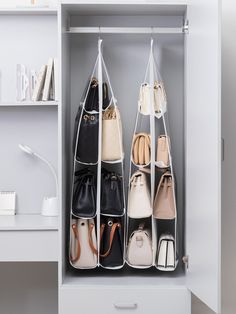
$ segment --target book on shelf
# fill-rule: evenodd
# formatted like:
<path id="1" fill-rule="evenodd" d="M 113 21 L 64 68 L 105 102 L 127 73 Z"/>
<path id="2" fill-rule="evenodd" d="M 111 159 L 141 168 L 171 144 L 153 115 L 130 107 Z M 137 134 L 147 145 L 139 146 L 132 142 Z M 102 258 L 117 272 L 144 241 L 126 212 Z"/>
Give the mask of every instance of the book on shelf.
<path id="1" fill-rule="evenodd" d="M 53 67 L 53 58 L 49 58 L 47 66 L 47 71 L 46 73 L 44 85 L 43 92 L 42 100 L 44 101 L 48 101 L 50 98 L 50 88 L 52 87 Z"/>
<path id="2" fill-rule="evenodd" d="M 47 65 L 43 65 L 41 68 L 37 79 L 37 83 L 35 88 L 33 92 L 32 100 L 35 101 L 40 101 L 42 99 L 42 95 L 44 83 L 47 69 Z"/>
<path id="3" fill-rule="evenodd" d="M 39 74 L 37 79 L 37 83 L 35 89 L 33 93 L 32 101 L 49 101 L 58 100 L 58 72 L 57 59 L 55 58 L 50 57 L 47 64 L 42 66 Z"/>

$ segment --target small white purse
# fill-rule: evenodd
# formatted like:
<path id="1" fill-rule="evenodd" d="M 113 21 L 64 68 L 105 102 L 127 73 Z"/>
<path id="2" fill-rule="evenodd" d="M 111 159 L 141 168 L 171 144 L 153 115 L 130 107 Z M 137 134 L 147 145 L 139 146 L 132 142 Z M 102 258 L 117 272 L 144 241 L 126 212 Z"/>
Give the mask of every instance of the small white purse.
<path id="1" fill-rule="evenodd" d="M 105 161 L 114 161 L 118 160 L 123 159 L 124 154 L 123 150 L 122 127 L 120 113 L 117 106 L 116 105 L 108 107 L 104 112 L 103 110 L 102 127 L 102 160 Z"/>
<path id="2" fill-rule="evenodd" d="M 128 197 L 128 216 L 131 218 L 141 218 L 150 217 L 152 214 L 152 207 L 150 193 L 147 181 L 147 178 L 145 173 L 141 171 L 136 171 L 132 176 L 130 180 L 130 185 Z"/>
<path id="3" fill-rule="evenodd" d="M 97 265 L 97 248 L 95 228 L 95 224 L 93 219 L 72 219 L 71 227 L 70 242 L 70 261 L 72 266 L 76 268 L 82 269 L 86 269 L 95 268 Z"/>
<path id="4" fill-rule="evenodd" d="M 166 271 L 174 271 L 175 269 L 175 241 L 173 236 L 169 234 L 163 234 L 160 238 L 159 240 L 157 254 L 157 267 L 159 270 Z"/>
<path id="5" fill-rule="evenodd" d="M 166 93 L 165 94 L 164 83 L 155 81 L 154 84 L 154 109 L 155 115 L 159 118 L 166 112 L 167 108 Z M 147 83 L 143 83 L 140 88 L 138 105 L 140 112 L 144 115 L 150 115 L 151 111 L 151 99 L 150 90 L 151 92 L 150 85 Z"/>
<path id="6" fill-rule="evenodd" d="M 148 267 L 152 266 L 153 259 L 152 242 L 151 236 L 149 231 L 144 229 L 144 225 L 140 225 L 138 230 L 135 230 L 131 235 L 129 239 L 129 241 L 127 249 L 127 261 L 131 266 L 144 267 Z"/>

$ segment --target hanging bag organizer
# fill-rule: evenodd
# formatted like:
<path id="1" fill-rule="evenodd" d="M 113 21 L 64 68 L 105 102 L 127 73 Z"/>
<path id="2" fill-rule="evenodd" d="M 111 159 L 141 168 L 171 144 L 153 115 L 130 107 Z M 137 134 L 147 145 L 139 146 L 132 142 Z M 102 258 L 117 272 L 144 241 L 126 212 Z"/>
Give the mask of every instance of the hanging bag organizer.
<path id="1" fill-rule="evenodd" d="M 153 51 L 153 39 L 151 39 L 151 44 L 149 58 L 146 70 L 144 81 L 140 88 L 138 106 L 131 149 L 129 177 L 128 209 L 127 226 L 127 234 L 129 237 L 127 244 L 127 264 L 134 268 L 147 268 L 154 266 L 158 269 L 164 271 L 174 271 L 178 263 L 177 256 L 177 217 L 175 187 L 175 183 L 170 146 L 170 139 L 167 132 L 166 121 L 167 105 L 166 96 L 162 79 L 157 69 Z M 165 234 L 158 235 L 156 220 L 159 217 L 154 217 L 154 206 L 160 203 L 159 195 L 155 194 L 155 184 L 156 168 L 168 170 L 168 176 L 172 182 L 165 182 L 164 190 L 162 186 L 158 186 L 162 192 L 161 197 L 169 197 L 172 206 L 166 216 L 160 216 L 167 220 L 174 219 L 174 235 L 170 235 L 167 229 Z M 147 222 L 147 200 L 145 202 L 146 210 L 141 209 L 138 213 L 133 210 L 133 204 L 135 197 L 133 182 L 133 178 L 141 172 L 144 177 L 143 184 L 139 184 L 137 190 L 144 191 L 145 195 L 144 199 L 146 200 L 149 192 L 150 198 L 151 210 L 150 221 L 150 230 L 146 230 L 145 222 Z M 145 134 L 145 138 L 150 137 L 150 142 L 149 163 L 147 158 L 147 154 L 141 154 L 141 162 L 137 164 L 138 157 L 137 148 L 143 153 L 144 142 L 138 143 L 139 147 L 135 141 L 142 134 L 142 130 L 138 129 L 139 120 L 142 120 L 145 116 L 149 117 L 149 133 Z M 160 118 L 165 132 L 158 138 L 159 149 L 156 155 L 156 137 L 155 124 L 160 122 Z M 152 262 L 146 262 L 139 257 L 142 256 L 142 246 L 144 250 L 143 254 L 147 254 L 149 241 L 151 241 L 152 253 Z M 159 264 L 166 248 L 166 264 Z M 148 192 L 148 185 L 146 182 L 149 175 L 150 188 Z M 129 229 L 135 224 L 136 229 Z M 146 82 L 149 73 L 149 83 Z M 136 198 L 143 199 L 137 194 Z M 172 241 L 170 246 L 169 243 L 170 237 Z M 135 145 L 136 144 L 136 152 L 134 153 Z M 163 209 L 160 205 L 158 209 Z M 139 213 L 143 214 L 142 218 Z M 166 203 L 163 201 L 164 207 Z M 136 222 L 134 224 L 134 217 Z"/>
<path id="2" fill-rule="evenodd" d="M 76 219 L 87 224 L 87 220 L 94 218 L 96 221 L 96 252 L 96 266 L 111 269 L 119 269 L 123 267 L 125 262 L 124 253 L 125 242 L 124 227 L 126 223 L 125 218 L 124 169 L 124 157 L 122 135 L 122 128 L 120 114 L 111 84 L 106 65 L 101 50 L 102 40 L 98 39 L 98 54 L 89 82 L 84 99 L 79 108 L 76 120 L 74 144 L 74 152 L 71 203 L 70 228 L 70 251 L 77 238 L 74 231 Z M 69 253 L 70 264 L 74 267 L 78 269 L 86 269 L 95 268 L 91 264 L 80 267 L 79 257 L 77 259 L 75 267 L 75 262 L 72 256 L 79 256 L 78 252 Z M 110 227 L 113 222 L 118 232 L 114 234 L 111 242 L 109 242 L 109 236 L 105 237 L 108 231 L 104 230 L 106 223 Z M 92 209 L 87 216 L 83 211 L 89 206 L 88 201 L 91 200 Z M 82 168 L 83 180 L 77 177 L 80 171 L 75 170 L 79 164 Z M 110 170 L 111 167 L 119 167 L 119 174 L 114 170 Z M 87 152 L 88 157 L 80 151 L 80 145 L 82 145 L 82 150 Z M 106 77 L 108 84 L 103 83 L 103 74 Z M 84 206 L 81 205 L 81 200 L 84 197 L 88 202 L 83 202 Z M 108 99 L 108 87 L 111 93 L 111 100 Z M 77 200 L 74 198 L 77 194 L 81 197 Z M 109 247 L 105 254 L 103 249 Z M 83 160 L 77 157 L 83 155 Z M 85 196 L 92 191 L 92 195 Z M 91 173 L 91 167 L 93 170 L 93 176 Z M 97 81 L 95 78 L 95 72 L 97 76 Z M 95 89 L 91 90 L 94 84 Z M 91 245 L 87 244 L 90 250 Z M 110 191 L 111 196 L 107 195 Z M 93 193 L 96 199 L 94 201 Z M 79 211 L 82 206 L 83 210 Z M 115 201 L 115 205 L 111 203 Z"/>

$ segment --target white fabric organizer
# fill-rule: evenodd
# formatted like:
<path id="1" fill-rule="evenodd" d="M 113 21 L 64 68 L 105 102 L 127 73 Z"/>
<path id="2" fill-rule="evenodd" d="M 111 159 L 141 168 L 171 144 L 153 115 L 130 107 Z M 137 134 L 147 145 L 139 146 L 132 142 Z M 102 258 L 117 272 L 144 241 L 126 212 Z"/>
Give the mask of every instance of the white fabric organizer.
<path id="1" fill-rule="evenodd" d="M 161 82 L 164 91 L 163 81 L 156 64 L 153 49 L 153 39 L 151 39 L 150 48 L 150 52 L 147 67 L 145 74 L 144 80 L 141 86 L 141 95 L 142 88 L 145 84 L 148 89 L 147 97 L 143 100 L 141 99 L 138 103 L 138 109 L 136 117 L 134 132 L 134 136 L 140 132 L 143 132 L 142 127 L 142 120 L 145 116 L 149 117 L 150 148 L 150 163 L 143 166 L 138 165 L 134 163 L 132 157 L 133 153 L 132 151 L 133 147 L 131 145 L 131 154 L 130 163 L 129 180 L 130 184 L 129 189 L 131 188 L 131 181 L 137 170 L 146 173 L 150 173 L 150 196 L 152 211 L 153 213 L 154 200 L 156 185 L 155 174 L 156 176 L 156 169 L 160 168 L 155 160 L 156 144 L 156 129 L 155 127 L 156 123 L 160 123 L 160 118 L 162 122 L 164 130 L 164 134 L 167 139 L 169 138 L 167 130 L 166 121 L 167 103 L 161 108 L 159 113 L 155 112 L 154 107 L 155 101 L 154 88 L 155 82 Z M 138 224 L 149 224 L 150 232 L 146 231 L 150 236 L 152 243 L 152 249 L 153 255 L 152 264 L 143 266 L 141 265 L 131 265 L 128 260 L 127 262 L 131 267 L 138 268 L 147 268 L 151 266 L 156 266 L 157 269 L 166 271 L 175 270 L 178 262 L 177 259 L 177 220 L 176 201 L 175 188 L 172 189 L 173 195 L 173 199 L 175 211 L 175 217 L 171 222 L 174 220 L 174 228 L 172 236 L 174 240 L 174 263 L 173 267 L 166 268 L 157 266 L 157 255 L 159 252 L 159 248 L 158 241 L 164 236 L 158 233 L 158 220 L 151 214 L 149 222 L 146 215 L 142 217 L 139 214 L 136 218 L 136 229 Z M 130 239 L 127 244 L 128 256 L 130 253 L 130 244 L 135 231 L 130 225 L 133 225 L 129 222 L 134 218 L 130 213 L 129 205 L 131 204 L 128 198 L 128 215 L 127 234 Z M 169 167 L 166 167 L 170 172 L 172 179 L 173 186 L 175 187 L 175 181 L 169 140 L 166 140 L 169 162 Z M 168 219 L 165 219 L 166 226 L 165 232 L 169 236 L 171 228 L 168 224 Z M 140 195 L 139 196 L 139 204 L 136 200 L 136 207 L 140 206 L 140 202 L 145 207 L 147 203 L 141 199 Z M 145 112 L 142 112 L 140 105 L 142 101 L 145 103 Z M 138 126 L 139 120 L 141 120 L 140 131 Z M 137 249 L 141 247 L 137 241 Z M 147 182 L 142 182 L 143 185 L 148 184 Z M 141 189 L 137 193 L 138 194 L 142 193 Z M 129 195 L 131 196 L 133 192 L 130 191 Z M 142 213 L 144 210 L 140 207 Z M 144 238 L 146 238 L 146 234 L 144 234 Z"/>

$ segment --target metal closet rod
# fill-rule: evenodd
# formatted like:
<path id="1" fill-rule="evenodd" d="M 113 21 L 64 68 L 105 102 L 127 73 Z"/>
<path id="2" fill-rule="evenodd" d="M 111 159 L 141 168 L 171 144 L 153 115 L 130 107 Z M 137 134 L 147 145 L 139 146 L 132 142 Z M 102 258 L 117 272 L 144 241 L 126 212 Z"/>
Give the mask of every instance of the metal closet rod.
<path id="1" fill-rule="evenodd" d="M 81 33 L 108 34 L 183 34 L 188 32 L 188 26 L 185 25 L 181 27 L 171 27 L 173 28 L 167 27 L 70 27 L 67 32 L 70 33 L 78 33 L 83 34 Z"/>

